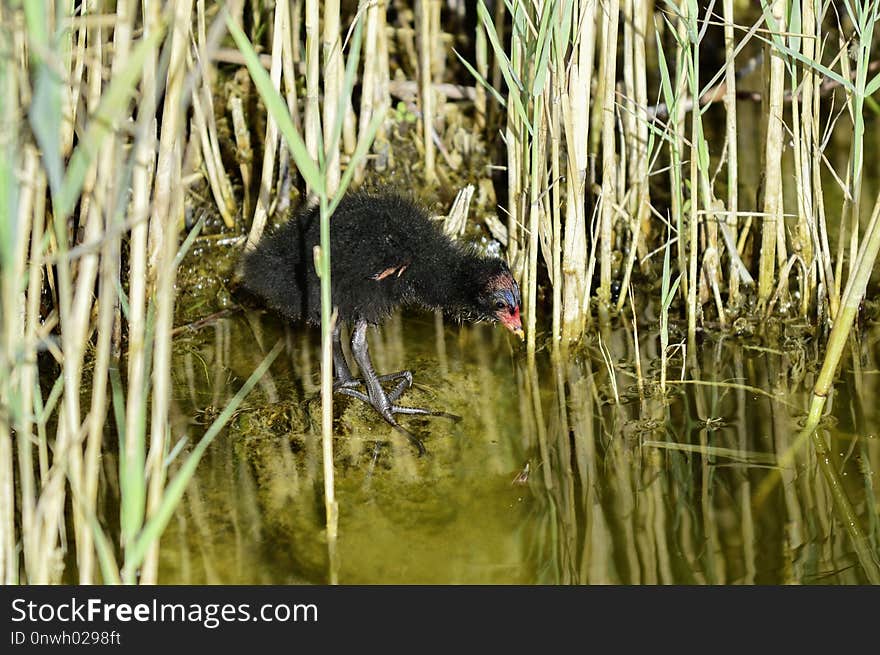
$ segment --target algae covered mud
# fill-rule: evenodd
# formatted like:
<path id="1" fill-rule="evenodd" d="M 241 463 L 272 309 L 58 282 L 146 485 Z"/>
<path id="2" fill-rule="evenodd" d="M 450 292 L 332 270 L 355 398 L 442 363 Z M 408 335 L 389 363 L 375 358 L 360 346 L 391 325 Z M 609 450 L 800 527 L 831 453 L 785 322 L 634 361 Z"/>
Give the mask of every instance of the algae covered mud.
<path id="1" fill-rule="evenodd" d="M 234 313 L 178 337 L 173 361 L 175 433 L 184 433 L 186 422 L 209 422 L 280 338 L 285 350 L 205 456 L 162 541 L 160 583 L 326 583 L 334 573 L 340 583 L 800 583 L 843 584 L 876 582 L 880 521 L 878 413 L 874 402 L 878 380 L 877 328 L 866 328 L 849 358 L 822 433 L 832 448 L 824 461 L 809 443 L 796 443 L 820 349 L 807 324 L 777 321 L 762 326 L 762 339 L 750 333 L 757 326 L 740 323 L 737 333 L 705 335 L 698 352 L 681 352 L 669 362 L 666 394 L 659 390 L 657 321 L 650 308 L 639 315 L 638 336 L 624 327 L 602 330 L 561 362 L 543 350 L 530 368 L 518 342 L 487 326 L 457 326 L 429 314 L 397 315 L 369 337 L 376 364 L 382 371 L 412 366 L 416 382 L 406 399 L 413 404 L 442 407 L 463 417 L 461 422 L 409 419 L 406 424 L 424 440 L 429 455 L 419 458 L 410 444 L 362 403 L 339 397 L 334 402 L 336 489 L 340 510 L 338 549 L 331 563 L 325 538 L 320 454 L 319 333 L 305 328 L 290 328 L 273 315 L 251 310 Z"/>

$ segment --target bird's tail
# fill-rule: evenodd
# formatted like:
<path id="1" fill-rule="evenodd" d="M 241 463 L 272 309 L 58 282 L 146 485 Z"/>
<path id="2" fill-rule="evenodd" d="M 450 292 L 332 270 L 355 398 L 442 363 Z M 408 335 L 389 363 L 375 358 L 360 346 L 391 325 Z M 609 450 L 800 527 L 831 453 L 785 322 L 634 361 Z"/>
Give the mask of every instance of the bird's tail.
<path id="1" fill-rule="evenodd" d="M 267 304 L 291 320 L 298 320 L 302 315 L 302 281 L 297 279 L 299 267 L 299 253 L 291 252 L 286 239 L 273 238 L 266 235 L 256 247 L 244 254 L 241 270 L 243 286 L 250 292 L 264 299 Z"/>

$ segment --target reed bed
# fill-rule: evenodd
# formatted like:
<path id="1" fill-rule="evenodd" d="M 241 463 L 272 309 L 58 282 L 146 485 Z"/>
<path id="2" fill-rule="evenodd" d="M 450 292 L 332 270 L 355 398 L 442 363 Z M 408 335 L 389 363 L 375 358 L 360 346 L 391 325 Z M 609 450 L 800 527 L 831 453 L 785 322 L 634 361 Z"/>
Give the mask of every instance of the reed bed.
<path id="1" fill-rule="evenodd" d="M 350 184 L 404 168 L 412 185 L 438 190 L 475 183 L 481 199 L 471 229 L 497 238 L 523 287 L 532 385 L 536 353 L 547 346 L 561 356 L 627 310 L 658 307 L 661 397 L 673 383 L 666 361 L 695 354 L 701 331 L 740 332 L 744 321 L 795 318 L 809 323 L 827 346 L 801 439 L 823 453 L 818 428 L 880 250 L 880 197 L 867 181 L 874 95 L 880 88 L 874 30 L 880 5 L 869 0 L 822 1 L 518 0 L 509 3 L 378 0 L 342 7 L 337 3 L 90 0 L 77 5 L 27 1 L 0 5 L 0 344 L 0 580 L 6 582 L 157 582 L 160 538 L 206 449 L 283 348 L 266 344 L 266 355 L 204 432 L 184 436 L 171 430 L 177 268 L 204 228 L 232 236 L 232 248 L 252 246 L 270 221 L 282 219 L 295 191 L 321 206 L 322 246 L 314 255 L 323 280 L 322 452 L 327 540 L 332 573 L 338 512 L 333 480 L 329 229 L 334 206 Z M 98 502 L 106 485 L 119 485 L 119 507 L 111 521 Z M 670 326 L 685 320 L 686 336 L 676 344 Z M 695 367 L 681 368 L 681 381 L 698 379 Z M 831 145 L 849 152 L 842 165 L 830 151 Z M 758 184 L 755 198 L 747 194 L 747 174 Z M 744 115 L 758 116 L 758 140 Z"/>

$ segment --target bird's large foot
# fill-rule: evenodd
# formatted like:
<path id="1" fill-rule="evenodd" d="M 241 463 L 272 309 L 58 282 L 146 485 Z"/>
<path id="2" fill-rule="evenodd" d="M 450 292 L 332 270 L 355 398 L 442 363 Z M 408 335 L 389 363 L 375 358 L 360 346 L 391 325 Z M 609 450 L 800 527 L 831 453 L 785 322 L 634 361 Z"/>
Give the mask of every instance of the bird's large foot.
<path id="1" fill-rule="evenodd" d="M 426 454 L 426 450 L 422 441 L 411 432 L 399 424 L 395 418 L 395 414 L 433 416 L 446 418 L 456 422 L 460 421 L 461 417 L 447 412 L 431 410 L 423 408 L 397 405 L 393 403 L 400 394 L 402 385 L 407 381 L 403 380 L 395 389 L 393 393 L 386 394 L 384 399 L 380 397 L 372 400 L 369 395 L 358 390 L 347 387 L 340 387 L 335 390 L 339 393 L 355 398 L 369 405 L 374 409 L 396 430 L 406 436 L 417 449 L 420 456 Z M 409 385 L 411 385 L 411 376 L 408 377 Z"/>
<path id="2" fill-rule="evenodd" d="M 389 417 L 386 413 L 393 417 L 394 414 L 417 415 L 432 416 L 446 418 L 456 422 L 461 420 L 460 416 L 450 413 L 442 411 L 431 410 L 423 408 L 397 405 L 392 402 L 397 399 L 388 393 L 386 397 L 389 402 L 386 405 L 381 402 L 373 402 L 367 394 L 347 387 L 341 387 L 336 389 L 337 393 L 349 396 L 362 401 L 372 407 L 389 422 L 393 424 Z"/>
<path id="3" fill-rule="evenodd" d="M 413 383 L 413 377 L 411 371 L 407 370 L 403 370 L 394 373 L 378 376 L 377 380 L 381 383 L 400 380 L 395 388 L 387 394 L 389 401 L 393 402 L 399 399 L 407 389 L 411 388 Z M 350 377 L 346 379 L 338 379 L 334 384 L 334 391 L 348 395 L 345 390 L 354 390 L 365 385 L 364 380 L 358 378 Z"/>
<path id="4" fill-rule="evenodd" d="M 412 386 L 412 375 L 409 370 L 380 376 L 376 373 L 369 356 L 366 332 L 368 324 L 365 319 L 359 319 L 356 323 L 351 342 L 353 355 L 363 376 L 365 393 L 344 382 L 337 388 L 338 392 L 360 400 L 370 405 L 396 430 L 406 436 L 416 447 L 420 455 L 424 455 L 426 451 L 422 441 L 396 421 L 395 414 L 438 416 L 460 421 L 457 416 L 444 412 L 438 412 L 420 408 L 403 406 L 394 404 L 406 390 Z M 386 392 L 381 383 L 393 380 L 399 380 L 392 391 Z M 345 373 L 345 368 L 340 361 L 336 374 Z M 341 376 L 344 381 L 352 377 L 350 374 Z"/>

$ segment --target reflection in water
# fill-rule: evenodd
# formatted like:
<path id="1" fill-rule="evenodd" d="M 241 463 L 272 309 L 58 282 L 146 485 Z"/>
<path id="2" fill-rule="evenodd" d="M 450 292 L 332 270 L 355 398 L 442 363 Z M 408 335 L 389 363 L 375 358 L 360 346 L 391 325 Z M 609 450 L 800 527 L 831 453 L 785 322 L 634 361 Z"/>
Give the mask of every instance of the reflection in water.
<path id="1" fill-rule="evenodd" d="M 610 583 L 624 584 L 859 583 L 877 581 L 880 548 L 878 409 L 865 400 L 876 396 L 875 338 L 863 339 L 842 375 L 824 432 L 828 466 L 823 468 L 812 443 L 797 444 L 799 422 L 815 372 L 816 346 L 798 325 L 779 325 L 773 348 L 747 338 L 706 338 L 697 352 L 682 349 L 671 363 L 666 398 L 659 391 L 659 339 L 647 319 L 639 331 L 643 391 L 639 385 L 632 331 L 608 329 L 576 353 L 542 354 L 530 368 L 512 338 L 487 326 L 445 326 L 441 319 L 424 316 L 395 318 L 370 334 L 374 363 L 381 372 L 413 366 L 416 385 L 405 398 L 409 403 L 443 409 L 464 417 L 457 425 L 441 419 L 407 419 L 407 425 L 423 438 L 430 455 L 418 458 L 410 445 L 361 403 L 338 397 L 335 408 L 337 495 L 340 509 L 339 582 L 346 583 Z M 161 583 L 325 583 L 328 579 L 320 461 L 319 334 L 286 328 L 269 315 L 247 313 L 223 320 L 175 344 L 176 435 L 196 437 L 280 337 L 287 349 L 206 456 L 162 542 Z"/>

